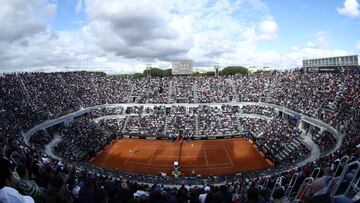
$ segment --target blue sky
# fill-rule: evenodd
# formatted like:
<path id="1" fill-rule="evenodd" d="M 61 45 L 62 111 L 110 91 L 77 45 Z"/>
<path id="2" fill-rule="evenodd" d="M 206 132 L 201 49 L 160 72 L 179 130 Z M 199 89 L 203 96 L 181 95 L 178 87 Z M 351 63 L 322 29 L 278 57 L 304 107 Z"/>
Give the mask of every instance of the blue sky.
<path id="1" fill-rule="evenodd" d="M 131 72 L 142 71 L 147 63 L 162 68 L 168 68 L 172 61 L 180 59 L 193 59 L 197 68 L 211 68 L 215 62 L 219 62 L 222 66 L 233 65 L 280 68 L 292 68 L 300 66 L 301 59 L 351 54 L 358 54 L 360 50 L 360 29 L 359 0 L 191 0 L 105 0 L 4 0 L 0 9 L 0 25 L 6 30 L 0 34 L 0 72 L 17 71 L 60 71 L 69 69 L 76 70 L 102 70 L 108 72 Z"/>
<path id="2" fill-rule="evenodd" d="M 57 15 L 51 20 L 51 24 L 50 24 L 53 29 L 59 31 L 70 31 L 76 29 L 81 29 L 81 25 L 82 27 L 86 21 L 86 16 L 84 12 L 85 11 L 76 11 L 76 8 L 79 2 L 75 0 L 59 0 L 57 4 Z M 81 2 L 80 3 L 82 6 Z"/>
<path id="3" fill-rule="evenodd" d="M 340 15 L 336 8 L 342 7 L 343 1 L 330 0 L 300 1 L 286 1 L 272 0 L 268 4 L 273 16 L 277 21 L 281 29 L 279 29 L 279 40 L 277 40 L 278 44 L 286 51 L 290 47 L 295 44 L 304 44 L 311 40 L 312 40 L 313 34 L 319 32 L 327 32 L 328 41 L 328 48 L 337 49 L 342 49 L 356 51 L 356 48 L 354 44 L 358 38 L 357 33 L 360 33 L 360 19 L 357 17 L 352 17 Z"/>

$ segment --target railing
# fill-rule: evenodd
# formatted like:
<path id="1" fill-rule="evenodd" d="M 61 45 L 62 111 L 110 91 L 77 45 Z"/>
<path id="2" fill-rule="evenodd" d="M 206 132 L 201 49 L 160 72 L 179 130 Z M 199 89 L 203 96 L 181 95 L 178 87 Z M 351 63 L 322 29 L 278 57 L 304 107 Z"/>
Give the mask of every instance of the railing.
<path id="1" fill-rule="evenodd" d="M 298 191 L 295 197 L 294 202 L 300 202 L 303 198 L 304 197 L 309 193 L 310 189 L 310 187 L 314 181 L 314 178 L 312 177 L 309 177 L 305 178 Z"/>
<path id="2" fill-rule="evenodd" d="M 313 169 L 311 176 L 312 177 L 315 179 L 318 178 L 319 175 L 321 170 L 318 166 L 317 168 Z"/>
<path id="3" fill-rule="evenodd" d="M 340 180 L 342 172 L 344 171 L 344 169 L 347 165 L 349 161 L 349 156 L 343 156 L 340 160 L 333 175 L 332 179 L 329 184 L 329 191 L 335 190 L 334 189 L 334 187 L 336 187 Z"/>
<path id="4" fill-rule="evenodd" d="M 344 170 L 343 170 L 339 179 L 339 180 L 332 191 L 331 189 L 330 196 L 331 198 L 335 198 L 343 196 L 350 198 L 358 193 L 360 190 L 359 184 L 360 180 L 359 174 L 360 170 L 360 162 L 358 161 L 354 161 L 347 165 Z M 343 189 L 346 188 L 343 193 L 338 193 L 338 189 Z"/>
<path id="5" fill-rule="evenodd" d="M 271 202 L 273 200 L 273 196 L 276 190 L 281 188 L 282 186 L 282 177 L 278 177 L 276 180 L 276 181 L 270 193 L 270 198 Z"/>
<path id="6" fill-rule="evenodd" d="M 293 191 L 292 191 L 295 185 L 296 184 L 299 177 L 298 173 L 294 173 L 285 192 L 285 197 L 290 198 L 291 195 Z"/>

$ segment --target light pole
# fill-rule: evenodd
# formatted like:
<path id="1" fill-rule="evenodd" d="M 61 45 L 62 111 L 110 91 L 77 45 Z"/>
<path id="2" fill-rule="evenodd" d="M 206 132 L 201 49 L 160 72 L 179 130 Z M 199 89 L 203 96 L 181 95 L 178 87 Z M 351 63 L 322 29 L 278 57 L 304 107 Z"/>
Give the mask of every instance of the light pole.
<path id="1" fill-rule="evenodd" d="M 151 64 L 149 63 L 150 64 L 146 64 L 146 70 L 147 78 L 150 78 L 151 76 Z"/>
<path id="2" fill-rule="evenodd" d="M 219 69 L 220 67 L 219 62 L 216 62 L 214 65 L 215 73 L 215 77 L 219 77 Z"/>

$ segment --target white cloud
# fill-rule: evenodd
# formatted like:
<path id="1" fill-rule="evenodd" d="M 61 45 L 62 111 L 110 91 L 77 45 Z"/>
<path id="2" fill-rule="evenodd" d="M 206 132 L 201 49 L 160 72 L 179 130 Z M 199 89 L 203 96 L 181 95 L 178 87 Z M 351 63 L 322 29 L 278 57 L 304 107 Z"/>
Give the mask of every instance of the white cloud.
<path id="1" fill-rule="evenodd" d="M 46 18 L 51 17 L 56 13 L 56 5 L 50 2 L 43 0 L 6 0 L 1 2 L 0 11 L 0 25 L 1 29 L 0 36 L 0 41 L 5 42 L 12 42 L 16 40 L 20 39 L 26 36 L 32 35 L 45 30 L 46 28 Z"/>
<path id="2" fill-rule="evenodd" d="M 84 12 L 87 18 L 78 29 L 70 31 L 55 31 L 48 25 L 52 17 L 56 15 L 57 5 L 48 0 L 6 0 L 0 8 L 0 26 L 6 28 L 0 35 L 0 50 L 6 50 L 0 52 L 0 72 L 18 70 L 67 71 L 66 65 L 72 70 L 84 69 L 111 72 L 138 72 L 143 70 L 146 63 L 151 63 L 155 66 L 165 68 L 169 66 L 171 60 L 186 58 L 192 58 L 196 67 L 210 67 L 218 60 L 222 66 L 234 65 L 255 66 L 266 66 L 282 68 L 286 65 L 293 67 L 301 62 L 301 58 L 322 56 L 343 55 L 348 52 L 337 50 L 330 50 L 326 49 L 330 33 L 320 32 L 311 35 L 311 40 L 303 45 L 294 45 L 292 50 L 285 55 L 277 51 L 259 49 L 258 44 L 277 39 L 279 26 L 264 2 L 260 0 L 220 0 L 216 1 L 210 0 L 124 0 L 120 1 L 114 0 L 78 0 L 74 12 Z M 248 13 L 257 13 L 256 18 L 249 18 Z"/>
<path id="3" fill-rule="evenodd" d="M 75 8 L 76 13 L 78 13 L 82 11 L 83 11 L 83 0 L 78 0 L 78 1 Z"/>
<path id="4" fill-rule="evenodd" d="M 276 32 L 278 28 L 278 27 L 277 23 L 273 20 L 264 20 L 260 22 L 259 26 L 259 30 L 262 32 L 272 34 L 276 33 Z"/>
<path id="5" fill-rule="evenodd" d="M 359 2 L 358 4 L 357 0 L 345 0 L 342 8 L 338 8 L 337 10 L 339 13 L 339 14 L 348 16 L 352 17 L 359 16 L 360 12 L 359 11 Z"/>
<path id="6" fill-rule="evenodd" d="M 186 53 L 189 49 L 192 43 L 191 35 L 192 21 L 190 17 L 178 15 L 172 15 L 169 11 L 165 10 L 162 6 L 149 0 L 140 1 L 126 0 L 123 1 L 111 0 L 105 2 L 101 0 L 94 0 L 90 1 L 86 1 L 86 12 L 91 20 L 89 24 L 85 26 L 83 30 L 93 43 L 104 50 L 126 58 L 151 58 L 167 60 Z"/>
<path id="7" fill-rule="evenodd" d="M 311 40 L 306 43 L 305 44 L 306 47 L 311 48 L 322 49 L 327 47 L 329 42 L 330 37 L 331 37 L 329 33 L 324 31 L 318 31 L 320 32 L 313 33 L 311 36 Z"/>
<path id="8" fill-rule="evenodd" d="M 96 56 L 102 54 L 102 52 L 92 45 L 83 40 L 84 38 L 81 32 L 59 32 L 55 33 L 48 31 L 44 31 L 31 36 L 24 37 L 24 38 L 10 44 L 0 43 L 0 50 L 6 50 L 6 52 L 0 52 L 0 65 L 2 68 L 2 72 L 5 69 L 11 70 L 14 68 L 23 69 L 37 67 L 37 68 L 48 67 L 60 67 L 68 65 L 79 66 L 92 56 Z"/>
<path id="9" fill-rule="evenodd" d="M 356 48 L 359 49 L 360 49 L 360 40 L 358 40 L 356 44 Z"/>
<path id="10" fill-rule="evenodd" d="M 326 57 L 341 56 L 354 54 L 353 52 L 337 49 L 329 49 L 325 47 L 327 46 L 321 46 L 322 43 L 325 44 L 327 43 L 328 33 L 324 32 L 318 32 L 313 35 L 314 39 L 313 42 L 307 42 L 305 45 L 301 46 L 302 45 L 297 45 L 293 46 L 291 50 L 287 53 L 284 56 L 287 66 L 292 67 L 301 67 L 303 59 L 320 58 Z M 326 40 L 323 40 L 323 36 L 325 36 Z"/>
<path id="11" fill-rule="evenodd" d="M 277 34 L 278 26 L 275 20 L 271 18 L 270 19 L 266 19 L 261 21 L 257 27 L 257 29 L 258 33 L 254 33 L 255 36 L 256 34 L 256 41 L 268 41 L 273 40 L 277 38 Z"/>
<path id="12" fill-rule="evenodd" d="M 315 32 L 316 41 L 320 47 L 321 45 L 322 47 L 327 46 L 328 42 L 329 34 L 328 32 L 321 31 L 316 33 Z"/>

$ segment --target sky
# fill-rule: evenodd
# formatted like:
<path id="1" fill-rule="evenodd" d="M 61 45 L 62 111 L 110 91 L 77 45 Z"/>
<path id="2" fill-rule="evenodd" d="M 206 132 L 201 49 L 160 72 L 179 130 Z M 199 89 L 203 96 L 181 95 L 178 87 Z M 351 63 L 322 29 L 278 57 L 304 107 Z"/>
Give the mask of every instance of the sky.
<path id="1" fill-rule="evenodd" d="M 305 59 L 353 54 L 360 54 L 360 0 L 161 0 L 0 0 L 0 72 L 37 71 L 70 71 L 77 70 L 104 71 L 108 73 L 131 73 L 143 71 L 146 65 L 162 68 L 170 68 L 173 60 L 192 59 L 196 69 L 208 69 L 216 63 L 223 67 L 234 65 L 262 67 L 281 69 L 301 67 L 301 61 Z"/>

